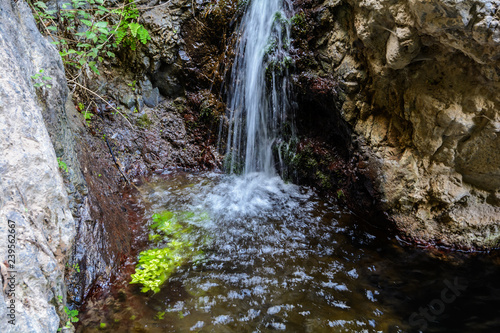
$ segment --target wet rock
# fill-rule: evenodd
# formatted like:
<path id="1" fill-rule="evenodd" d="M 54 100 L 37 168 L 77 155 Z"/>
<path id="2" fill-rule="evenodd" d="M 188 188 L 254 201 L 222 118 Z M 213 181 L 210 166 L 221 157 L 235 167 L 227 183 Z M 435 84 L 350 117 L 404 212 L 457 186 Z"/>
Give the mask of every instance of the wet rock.
<path id="1" fill-rule="evenodd" d="M 495 1 L 468 0 L 457 2 L 440 0 L 397 2 L 386 0 L 348 1 L 343 4 L 326 1 L 307 12 L 311 20 L 320 20 L 321 26 L 311 32 L 311 48 L 318 59 L 332 59 L 332 70 L 322 67 L 340 83 L 338 112 L 354 131 L 355 141 L 368 164 L 363 170 L 373 181 L 380 205 L 392 218 L 405 234 L 422 240 L 455 246 L 472 247 L 480 246 L 493 247 L 500 246 L 500 211 L 497 205 L 487 203 L 500 191 L 499 97 L 500 78 L 498 74 L 500 42 L 498 20 L 494 14 L 500 5 Z M 309 71 L 325 76 L 311 64 Z"/>
<path id="2" fill-rule="evenodd" d="M 192 13 L 190 8 L 194 2 L 187 0 L 176 0 L 164 5 L 155 7 L 145 12 L 141 17 L 141 21 L 150 33 L 151 39 L 144 51 L 148 55 L 142 58 L 146 67 L 152 75 L 152 81 L 155 87 L 166 97 L 175 97 L 181 95 L 183 91 L 183 87 L 179 80 L 182 66 L 179 63 L 179 51 L 182 44 L 182 40 L 180 36 L 184 21 L 191 17 Z M 144 96 L 150 106 L 155 106 L 156 91 L 150 95 Z"/>
<path id="3" fill-rule="evenodd" d="M 142 101 L 143 99 L 145 105 L 152 108 L 156 107 L 158 104 L 160 96 L 159 94 L 159 90 L 157 87 L 153 88 L 151 81 L 147 79 L 139 83 L 142 94 Z"/>
<path id="4" fill-rule="evenodd" d="M 146 105 L 153 108 L 157 106 L 158 104 L 160 95 L 159 94 L 159 90 L 157 87 L 149 91 L 143 92 L 143 95 L 142 95 L 145 105 Z"/>
<path id="5" fill-rule="evenodd" d="M 180 82 L 179 77 L 179 72 L 174 65 L 168 65 L 164 64 L 157 70 L 153 76 L 153 82 L 155 86 L 164 96 L 175 97 L 181 95 L 183 91 L 183 88 Z"/>
<path id="6" fill-rule="evenodd" d="M 162 128 L 161 137 L 171 142 L 180 145 L 186 142 L 182 139 L 184 139 L 186 135 L 186 129 L 185 131 L 184 121 L 178 114 L 174 113 L 167 113 L 161 120 Z"/>
<path id="7" fill-rule="evenodd" d="M 59 139 L 71 136 L 60 124 L 68 121 L 57 117 L 64 113 L 67 90 L 62 63 L 57 52 L 38 32 L 31 11 L 25 2 L 14 2 L 2 0 L 0 4 L 0 40 L 3 46 L 0 50 L 0 60 L 3 82 L 0 88 L 0 148 L 2 155 L 0 162 L 0 229 L 2 261 L 7 259 L 8 234 L 14 234 L 8 229 L 15 229 L 15 262 L 11 276 L 15 278 L 15 296 L 8 298 L 0 292 L 0 332 L 56 332 L 66 317 L 63 308 L 65 302 L 64 267 L 70 254 L 75 234 L 75 221 L 71 213 L 68 197 L 58 165 L 56 153 L 73 169 L 74 163 L 70 153 L 60 145 L 52 146 L 51 137 Z M 43 69 L 46 76 L 50 76 L 52 88 L 46 86 L 34 89 L 32 76 Z M 7 306 L 15 300 L 15 326 L 8 323 Z M 78 172 L 67 176 L 75 181 L 74 194 L 77 197 Z"/>
<path id="8" fill-rule="evenodd" d="M 123 105 L 129 109 L 131 109 L 135 106 L 136 102 L 135 94 L 129 93 L 125 93 L 125 94 L 121 96 L 120 101 Z"/>

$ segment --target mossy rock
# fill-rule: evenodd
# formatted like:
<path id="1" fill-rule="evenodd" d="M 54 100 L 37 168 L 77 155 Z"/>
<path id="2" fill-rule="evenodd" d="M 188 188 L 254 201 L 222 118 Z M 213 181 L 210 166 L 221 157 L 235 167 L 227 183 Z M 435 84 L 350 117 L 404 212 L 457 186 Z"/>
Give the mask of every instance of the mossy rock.
<path id="1" fill-rule="evenodd" d="M 143 114 L 143 115 L 137 118 L 136 121 L 137 126 L 141 127 L 142 128 L 149 128 L 152 124 L 153 123 L 150 119 L 147 114 Z"/>

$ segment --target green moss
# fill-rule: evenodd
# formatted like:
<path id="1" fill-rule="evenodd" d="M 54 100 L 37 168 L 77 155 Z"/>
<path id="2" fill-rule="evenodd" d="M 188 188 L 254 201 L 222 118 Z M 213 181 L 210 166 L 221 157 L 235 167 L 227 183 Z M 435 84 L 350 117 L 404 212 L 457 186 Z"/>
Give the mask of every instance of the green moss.
<path id="1" fill-rule="evenodd" d="M 277 42 L 276 37 L 271 37 L 273 38 L 270 38 L 264 50 L 265 57 L 266 56 L 268 56 L 272 54 L 276 50 L 277 46 Z"/>
<path id="2" fill-rule="evenodd" d="M 231 171 L 231 167 L 233 168 L 232 173 L 237 175 L 241 175 L 243 173 L 244 169 L 244 161 L 242 157 L 236 155 L 234 159 L 234 161 L 232 161 L 233 155 L 233 153 L 227 153 L 224 158 L 224 168 L 229 172 Z"/>
<path id="3" fill-rule="evenodd" d="M 290 21 L 293 27 L 296 27 L 301 29 L 305 29 L 306 27 L 306 21 L 305 16 L 303 12 L 296 14 L 290 18 Z"/>
<path id="4" fill-rule="evenodd" d="M 276 12 L 273 19 L 273 22 L 278 23 L 281 25 L 285 25 L 289 24 L 289 20 L 284 16 L 282 12 Z"/>
<path id="5" fill-rule="evenodd" d="M 318 163 L 317 160 L 311 157 L 312 158 L 306 158 L 306 160 L 305 165 L 307 169 L 314 169 L 318 167 Z"/>
<path id="6" fill-rule="evenodd" d="M 322 188 L 327 189 L 327 190 L 331 188 L 331 182 L 329 177 L 320 171 L 317 171 L 315 175 L 320 184 Z"/>
<path id="7" fill-rule="evenodd" d="M 177 110 L 177 112 L 181 114 L 185 112 L 186 110 L 186 102 L 185 98 L 179 97 L 172 102 L 172 106 Z"/>
<path id="8" fill-rule="evenodd" d="M 149 118 L 147 114 L 144 114 L 136 120 L 138 126 L 142 128 L 148 128 L 152 125 L 152 121 Z"/>

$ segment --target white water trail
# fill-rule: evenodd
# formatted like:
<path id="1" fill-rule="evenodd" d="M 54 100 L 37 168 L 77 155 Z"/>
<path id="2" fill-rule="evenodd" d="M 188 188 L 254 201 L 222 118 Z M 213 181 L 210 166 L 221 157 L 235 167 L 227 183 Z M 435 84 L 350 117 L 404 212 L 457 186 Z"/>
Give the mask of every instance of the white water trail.
<path id="1" fill-rule="evenodd" d="M 226 155 L 227 159 L 227 168 L 230 173 L 242 173 L 246 175 L 256 172 L 261 172 L 269 176 L 277 175 L 273 153 L 273 147 L 277 145 L 283 131 L 282 127 L 289 121 L 290 115 L 288 115 L 289 106 L 287 90 L 288 84 L 288 66 L 291 61 L 287 51 L 290 43 L 290 25 L 287 16 L 291 11 L 291 6 L 288 0 L 252 0 L 244 16 L 240 27 L 241 35 L 233 68 L 227 115 L 229 120 L 229 126 Z"/>

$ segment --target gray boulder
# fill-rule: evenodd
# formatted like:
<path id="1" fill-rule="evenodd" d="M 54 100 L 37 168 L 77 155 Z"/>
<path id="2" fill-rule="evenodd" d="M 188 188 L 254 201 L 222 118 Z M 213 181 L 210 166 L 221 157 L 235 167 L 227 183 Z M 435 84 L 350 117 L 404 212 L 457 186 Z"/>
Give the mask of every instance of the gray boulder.
<path id="1" fill-rule="evenodd" d="M 15 281 L 9 297 L 0 292 L 0 332 L 56 332 L 63 321 L 66 290 L 64 284 L 65 263 L 70 252 L 75 234 L 75 222 L 71 213 L 67 192 L 59 170 L 56 153 L 46 126 L 56 128 L 63 119 L 56 118 L 56 113 L 64 110 L 67 90 L 63 67 L 57 51 L 40 35 L 28 5 L 22 1 L 0 0 L 0 61 L 1 73 L 0 98 L 0 260 L 15 259 L 10 262 L 11 276 Z M 44 87 L 34 88 L 34 83 L 41 82 L 41 78 L 31 78 L 42 69 L 44 76 L 50 76 L 52 88 Z M 62 137 L 66 134 L 53 130 L 52 135 Z M 9 322 L 7 314 L 15 315 L 15 322 Z M 15 307 L 15 311 L 8 308 L 12 303 Z M 49 112 L 44 120 L 43 112 Z M 55 117 L 48 116 L 51 111 Z"/>

